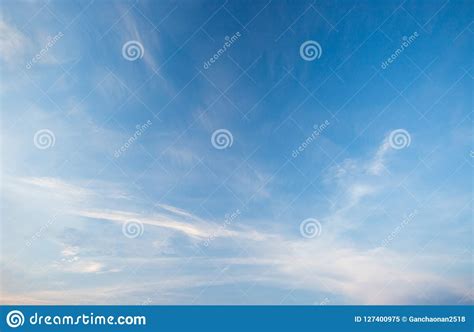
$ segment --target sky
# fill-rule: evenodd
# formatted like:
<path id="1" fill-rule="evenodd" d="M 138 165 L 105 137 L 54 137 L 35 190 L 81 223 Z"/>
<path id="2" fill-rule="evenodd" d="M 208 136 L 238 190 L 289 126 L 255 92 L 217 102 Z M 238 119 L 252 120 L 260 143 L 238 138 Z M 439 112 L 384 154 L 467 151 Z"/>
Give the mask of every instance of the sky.
<path id="1" fill-rule="evenodd" d="M 474 162 L 472 120 L 472 4 L 467 1 L 125 1 L 9 1 L 2 1 L 0 19 L 1 147 L 0 303 L 10 304 L 473 304 L 472 184 Z"/>

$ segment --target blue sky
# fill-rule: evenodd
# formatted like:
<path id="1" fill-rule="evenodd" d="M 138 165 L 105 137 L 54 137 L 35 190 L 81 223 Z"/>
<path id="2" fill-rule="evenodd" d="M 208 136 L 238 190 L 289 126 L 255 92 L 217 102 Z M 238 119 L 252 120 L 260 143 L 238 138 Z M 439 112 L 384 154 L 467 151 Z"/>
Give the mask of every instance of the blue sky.
<path id="1" fill-rule="evenodd" d="M 1 244 L 1 297 L 3 303 L 198 304 L 455 304 L 473 303 L 472 252 L 472 28 L 472 5 L 467 1 L 266 1 L 74 1 L 3 1 L 0 19 L 1 103 Z"/>

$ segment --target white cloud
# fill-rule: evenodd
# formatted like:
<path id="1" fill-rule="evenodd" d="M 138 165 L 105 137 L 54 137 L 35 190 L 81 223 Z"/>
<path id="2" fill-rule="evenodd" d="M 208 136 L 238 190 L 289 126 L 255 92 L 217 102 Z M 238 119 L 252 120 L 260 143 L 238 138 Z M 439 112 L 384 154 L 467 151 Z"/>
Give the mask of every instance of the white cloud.
<path id="1" fill-rule="evenodd" d="M 21 178 L 18 180 L 27 185 L 32 185 L 28 186 L 47 191 L 52 194 L 57 196 L 78 199 L 84 198 L 93 194 L 91 191 L 82 187 L 68 183 L 62 180 L 57 178 L 47 177 L 28 177 L 26 178 Z"/>
<path id="2" fill-rule="evenodd" d="M 5 62 L 9 64 L 13 63 L 17 61 L 22 58 L 30 43 L 28 39 L 18 30 L 15 27 L 11 26 L 6 22 L 0 19 L 0 59 Z"/>
<path id="3" fill-rule="evenodd" d="M 469 286 L 461 283 L 454 284 L 443 278 L 423 268 L 424 254 L 414 258 L 411 254 L 403 255 L 384 249 L 380 248 L 364 250 L 348 247 L 341 241 L 329 241 L 319 238 L 312 240 L 291 240 L 282 238 L 278 241 L 269 241 L 258 244 L 258 248 L 254 246 L 249 251 L 255 256 L 247 263 L 254 265 L 256 260 L 262 264 L 256 273 L 265 278 L 268 282 L 281 287 L 316 292 L 327 292 L 336 297 L 345 298 L 347 303 L 374 304 L 428 303 L 434 299 L 428 297 L 424 298 L 420 290 L 427 289 L 428 284 L 439 288 L 460 298 L 469 290 Z M 407 267 L 408 262 L 420 268 Z"/>
<path id="4" fill-rule="evenodd" d="M 160 204 L 159 203 L 155 205 L 165 210 L 172 213 L 177 215 L 189 218 L 196 219 L 196 216 L 195 216 L 188 212 L 182 209 L 176 207 L 170 206 L 172 205 Z"/>
<path id="5" fill-rule="evenodd" d="M 385 168 L 385 159 L 386 155 L 391 149 L 388 139 L 388 135 L 387 135 L 384 140 L 379 147 L 373 159 L 369 164 L 367 168 L 369 173 L 375 175 L 380 175 Z"/>
<path id="6" fill-rule="evenodd" d="M 124 16 L 123 17 L 121 26 L 123 27 L 122 31 L 124 43 L 131 40 L 135 40 L 140 42 L 144 47 L 143 60 L 150 70 L 156 70 L 157 66 L 154 58 L 152 52 L 153 46 L 157 42 L 148 38 L 145 43 L 139 31 L 137 26 L 137 22 L 133 14 L 133 11 L 130 11 L 121 5 L 119 5 L 118 9 L 120 17 Z M 152 34 L 156 38 L 157 34 Z"/>
<path id="7" fill-rule="evenodd" d="M 139 214 L 125 211 L 91 210 L 77 210 L 72 212 L 73 214 L 84 217 L 109 221 L 118 222 L 122 224 L 134 219 L 146 225 L 148 225 L 166 228 L 178 231 L 188 236 L 195 238 L 205 238 L 208 234 L 203 225 L 196 225 L 175 220 L 167 216 L 161 215 L 146 216 Z"/>
<path id="8" fill-rule="evenodd" d="M 271 224 L 265 229 L 252 226 L 247 221 L 246 226 L 233 224 L 227 229 L 221 229 L 181 208 L 161 203 L 156 205 L 161 213 L 140 213 L 126 205 L 120 210 L 111 208 L 113 198 L 105 202 L 97 202 L 98 192 L 54 178 L 23 178 L 20 182 L 25 186 L 54 192 L 60 196 L 81 197 L 81 201 L 75 200 L 74 208 L 68 212 L 72 215 L 122 224 L 130 220 L 137 220 L 148 226 L 172 230 L 193 240 L 204 240 L 212 234 L 216 238 L 206 256 L 192 256 L 193 265 L 178 256 L 167 259 L 166 255 L 178 255 L 182 243 L 167 235 L 146 245 L 155 250 L 149 257 L 139 257 L 135 251 L 123 248 L 127 255 L 123 257 L 96 257 L 89 251 L 88 257 L 81 257 L 81 246 L 64 246 L 60 252 L 64 259 L 56 266 L 57 270 L 70 273 L 93 274 L 122 271 L 120 266 L 136 267 L 147 266 L 141 280 L 152 278 L 165 278 L 167 285 L 163 291 L 174 293 L 169 302 L 190 303 L 189 292 L 198 285 L 211 288 L 216 285 L 232 283 L 237 279 L 240 284 L 256 282 L 267 287 L 276 287 L 281 290 L 303 290 L 311 294 L 323 292 L 334 296 L 330 303 L 346 303 L 377 304 L 432 303 L 437 301 L 431 288 L 440 289 L 451 298 L 457 298 L 472 302 L 473 298 L 466 298 L 470 288 L 469 280 L 464 280 L 463 276 L 446 278 L 428 263 L 431 253 L 420 252 L 417 256 L 411 251 L 398 252 L 387 248 L 374 247 L 353 238 L 347 240 L 347 232 L 362 231 L 369 234 L 374 230 L 360 222 L 366 216 L 362 213 L 372 208 L 370 198 L 379 193 L 385 193 L 390 187 L 370 170 L 377 169 L 374 165 L 383 165 L 387 147 L 383 141 L 372 160 L 364 161 L 347 160 L 330 175 L 337 181 L 334 194 L 338 199 L 338 208 L 330 212 L 322 218 L 323 231 L 321 236 L 313 239 L 304 239 L 282 228 L 280 224 Z M 126 303 L 131 303 L 147 292 L 144 282 L 135 287 L 126 289 L 117 286 L 115 295 Z M 47 298 L 49 303 L 74 301 L 74 296 L 71 292 L 66 299 L 58 300 L 58 294 L 38 291 L 32 301 Z M 209 278 L 209 270 L 215 271 L 215 267 L 229 267 L 224 273 L 236 271 L 235 278 Z M 449 266 L 453 257 L 438 257 L 437 265 Z M 193 283 L 188 284 L 174 281 L 183 279 L 185 273 L 193 274 Z M 245 250 L 245 255 L 240 256 L 230 253 L 236 244 Z M 171 278 L 159 275 L 165 264 L 167 273 L 177 273 Z M 184 271 L 178 270 L 184 263 L 191 270 Z M 96 302 L 110 299 L 96 295 Z M 88 245 L 99 247 L 103 243 L 93 243 Z M 135 199 L 125 193 L 131 203 Z M 118 284 L 111 281 L 113 288 Z M 227 241 L 231 236 L 234 241 Z"/>

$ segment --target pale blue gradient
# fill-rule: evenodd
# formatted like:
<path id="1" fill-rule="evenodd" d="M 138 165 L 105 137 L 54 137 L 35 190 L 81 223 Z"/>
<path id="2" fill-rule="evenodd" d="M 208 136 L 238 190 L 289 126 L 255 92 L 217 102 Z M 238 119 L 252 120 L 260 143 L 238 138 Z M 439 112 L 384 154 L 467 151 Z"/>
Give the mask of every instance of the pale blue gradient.
<path id="1" fill-rule="evenodd" d="M 450 304 L 473 303 L 472 252 L 473 225 L 472 212 L 472 5 L 467 1 L 325 1 L 267 1 L 124 1 L 30 2 L 4 1 L 1 6 L 1 117 L 2 157 L 1 298 L 4 303 L 241 304 Z M 300 45 L 310 39 L 318 42 L 322 48 L 321 58 L 306 62 L 300 55 Z M 320 236 L 308 239 L 299 234 L 301 221 L 315 217 L 323 227 Z M 231 131 L 234 143 L 226 149 L 214 149 L 210 138 L 217 128 Z M 129 40 L 139 41 L 145 50 L 142 58 L 128 62 L 122 55 L 122 46 Z M 50 129 L 55 135 L 55 146 L 42 150 L 34 146 L 33 137 L 39 129 Z M 410 134 L 410 145 L 398 150 L 389 146 L 389 134 L 399 128 Z M 130 240 L 122 232 L 122 225 L 131 219 L 144 223 L 143 235 Z M 404 39 L 416 32 L 419 36 L 384 69 L 382 63 L 399 49 Z M 204 65 L 237 32 L 240 36 L 211 66 Z M 328 124 L 295 158 L 292 153 L 326 120 Z M 28 69 L 27 64 L 60 32 L 62 36 Z M 117 155 L 141 125 L 148 124 L 130 145 Z"/>

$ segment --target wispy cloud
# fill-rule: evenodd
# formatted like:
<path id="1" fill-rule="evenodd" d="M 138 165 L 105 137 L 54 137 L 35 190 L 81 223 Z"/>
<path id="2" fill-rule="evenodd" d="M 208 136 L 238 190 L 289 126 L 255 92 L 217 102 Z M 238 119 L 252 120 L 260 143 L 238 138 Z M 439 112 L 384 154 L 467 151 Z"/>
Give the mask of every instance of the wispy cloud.
<path id="1" fill-rule="evenodd" d="M 178 231 L 188 236 L 196 238 L 204 238 L 208 234 L 203 227 L 194 225 L 179 221 L 173 219 L 163 215 L 145 216 L 136 213 L 121 211 L 110 211 L 104 210 L 98 211 L 81 210 L 72 212 L 76 215 L 84 217 L 109 221 L 118 222 L 122 224 L 134 220 L 138 221 L 146 225 L 161 227 Z"/>
<path id="2" fill-rule="evenodd" d="M 2 164 L 1 185 L 2 213 L 1 300 L 12 303 L 307 303 L 324 295 L 332 304 L 423 303 L 472 303 L 472 217 L 472 189 L 470 185 L 472 129 L 469 98 L 464 94 L 471 69 L 465 50 L 471 19 L 462 11 L 430 40 L 432 47 L 422 41 L 397 60 L 397 70 L 371 73 L 392 46 L 388 38 L 359 47 L 378 25 L 366 18 L 380 13 L 367 7 L 363 15 L 355 15 L 356 7 L 337 24 L 362 27 L 358 34 L 334 33 L 304 15 L 305 3 L 289 6 L 282 2 L 245 6 L 208 2 L 208 6 L 145 1 L 109 4 L 98 2 L 68 4 L 4 3 L 5 12 L 0 21 L 0 61 L 2 65 Z M 204 72 L 197 69 L 236 31 L 236 19 L 247 26 L 240 39 Z M 290 158 L 291 152 L 313 129 L 312 124 L 331 119 L 331 126 L 297 158 Z M 321 58 L 310 62 L 298 56 L 303 38 L 316 38 L 324 50 Z M 226 149 L 215 149 L 210 138 L 219 128 L 232 132 L 233 144 Z M 56 141 L 50 149 L 38 149 L 33 140 L 39 130 L 53 131 Z M 143 46 L 143 56 L 129 62 L 122 52 L 122 45 L 134 40 Z M 400 34 L 400 26 L 410 26 L 412 18 L 404 16 L 402 24 L 385 23 L 383 32 L 395 41 Z M 321 229 L 314 238 L 305 238 L 299 227 L 306 219 L 319 222 Z M 406 135 L 408 126 L 412 135 L 405 136 L 408 149 L 390 145 L 393 130 Z M 443 22 L 445 13 L 453 13 L 463 6 L 448 3 L 433 24 Z M 49 38 L 64 33 L 47 52 L 42 52 Z M 38 53 L 43 53 L 29 70 L 22 68 Z M 141 226 L 135 235 L 123 231 L 131 224 Z M 113 154 L 133 137 L 133 141 L 117 158 Z M 146 131 L 136 131 L 137 125 L 152 122 Z M 276 22 L 270 13 L 284 13 Z M 318 31 L 320 36 L 308 36 L 308 31 Z M 451 38 L 463 31 L 456 42 Z"/>
<path id="3" fill-rule="evenodd" d="M 7 64 L 15 63 L 21 60 L 30 46 L 30 42 L 26 36 L 22 33 L 15 27 L 8 23 L 4 20 L 0 19 L 0 59 Z"/>

